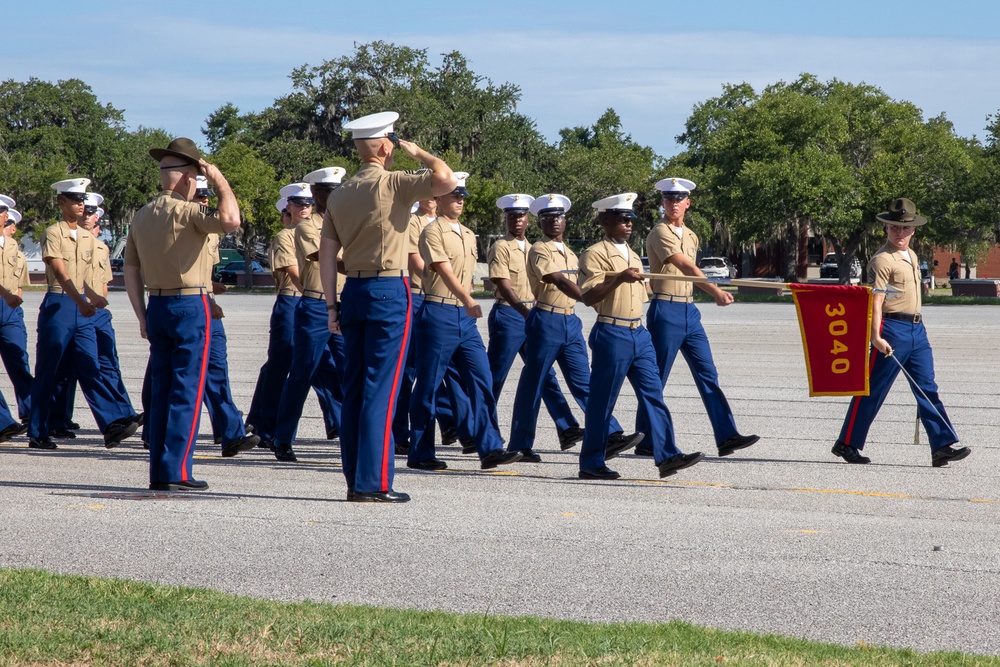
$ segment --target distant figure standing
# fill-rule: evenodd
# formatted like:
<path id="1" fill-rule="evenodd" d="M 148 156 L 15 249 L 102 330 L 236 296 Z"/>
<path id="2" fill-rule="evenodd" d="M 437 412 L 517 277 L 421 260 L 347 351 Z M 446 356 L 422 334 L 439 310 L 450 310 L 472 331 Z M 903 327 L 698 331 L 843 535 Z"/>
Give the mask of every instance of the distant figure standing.
<path id="1" fill-rule="evenodd" d="M 959 279 L 959 273 L 960 267 L 955 258 L 953 257 L 949 266 L 948 277 L 949 275 L 949 280 L 954 280 Z"/>

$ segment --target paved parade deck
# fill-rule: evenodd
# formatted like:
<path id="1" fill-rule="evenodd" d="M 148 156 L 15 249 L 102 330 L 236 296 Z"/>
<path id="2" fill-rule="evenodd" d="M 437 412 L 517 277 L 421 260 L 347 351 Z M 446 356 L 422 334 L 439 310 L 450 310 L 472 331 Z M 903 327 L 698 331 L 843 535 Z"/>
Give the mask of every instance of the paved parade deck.
<path id="1" fill-rule="evenodd" d="M 204 414 L 194 475 L 210 483 L 211 492 L 154 498 L 147 489 L 148 459 L 137 437 L 107 451 L 81 394 L 76 398 L 81 437 L 52 452 L 29 450 L 24 435 L 0 446 L 1 566 L 209 587 L 249 596 L 606 621 L 662 621 L 677 618 L 711 626 L 777 633 L 849 644 L 861 642 L 926 649 L 1000 654 L 1000 606 L 995 585 L 1000 567 L 998 462 L 1000 310 L 986 306 L 925 306 L 942 401 L 973 455 L 949 468 L 932 469 L 926 435 L 914 446 L 915 401 L 901 377 L 875 423 L 865 453 L 874 459 L 869 466 L 849 466 L 830 454 L 849 399 L 809 397 L 794 307 L 789 304 L 736 304 L 730 307 L 700 306 L 723 383 L 741 431 L 762 436 L 753 448 L 717 459 L 710 426 L 683 359 L 679 357 L 665 394 L 682 450 L 706 452 L 706 461 L 661 482 L 651 461 L 628 455 L 609 462 L 624 478 L 611 483 L 576 480 L 577 448 L 560 453 L 554 428 L 543 408 L 539 423 L 541 464 L 517 464 L 485 473 L 456 447 L 438 448 L 451 469 L 441 473 L 411 471 L 397 458 L 396 489 L 411 494 L 413 502 L 390 506 L 346 503 L 337 443 L 325 442 L 317 402 L 310 397 L 295 447 L 300 462 L 282 465 L 262 448 L 222 460 Z M 232 390 L 238 406 L 245 412 L 266 351 L 271 295 L 224 295 Z M 111 294 L 125 383 L 137 408 L 147 353 L 124 292 Z M 502 434 L 508 438 L 519 360 L 498 403 Z M 24 298 L 32 366 L 40 291 Z M 636 401 L 627 387 L 615 412 L 626 427 L 633 423 Z M 577 306 L 589 333 L 594 310 Z M 0 384 L 10 404 L 14 395 L 4 374 Z"/>

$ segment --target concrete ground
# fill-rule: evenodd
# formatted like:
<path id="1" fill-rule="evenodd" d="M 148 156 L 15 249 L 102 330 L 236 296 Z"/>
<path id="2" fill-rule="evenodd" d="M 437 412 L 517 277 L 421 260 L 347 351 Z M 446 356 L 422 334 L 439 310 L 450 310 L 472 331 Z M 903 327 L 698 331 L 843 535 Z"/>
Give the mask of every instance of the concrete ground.
<path id="1" fill-rule="evenodd" d="M 611 463 L 625 477 L 612 483 L 576 480 L 577 449 L 561 453 L 549 416 L 539 416 L 539 464 L 518 464 L 487 473 L 455 447 L 438 449 L 451 468 L 440 473 L 410 471 L 398 459 L 395 487 L 412 495 L 413 502 L 397 506 L 346 503 L 337 443 L 326 442 L 315 398 L 309 398 L 296 447 L 300 463 L 282 464 L 260 449 L 222 460 L 204 418 L 194 474 L 212 485 L 209 493 L 159 497 L 146 491 L 148 463 L 137 438 L 106 451 L 81 395 L 76 402 L 82 436 L 49 453 L 27 449 L 23 436 L 0 446 L 0 506 L 3 514 L 0 565 L 214 588 L 243 595 L 286 600 L 304 599 L 462 612 L 535 615 L 601 621 L 662 621 L 678 618 L 709 626 L 777 633 L 851 645 L 859 641 L 920 649 L 1000 654 L 1000 604 L 994 588 L 1000 568 L 1000 491 L 997 487 L 998 365 L 999 311 L 993 307 L 933 306 L 925 308 L 942 398 L 972 456 L 945 469 L 932 469 L 925 435 L 914 445 L 915 403 L 905 382 L 898 380 L 869 436 L 870 466 L 848 466 L 830 454 L 849 399 L 808 397 L 802 350 L 793 305 L 738 303 L 729 307 L 701 306 L 722 380 L 742 433 L 760 433 L 761 443 L 728 458 L 717 458 L 708 419 L 681 359 L 665 391 L 682 449 L 707 453 L 705 462 L 661 482 L 650 460 L 625 455 Z M 226 312 L 232 389 L 238 405 L 246 411 L 266 346 L 271 296 L 240 294 L 219 297 Z M 137 402 L 147 352 L 123 292 L 111 294 L 126 385 Z M 499 400 L 502 432 L 508 432 L 518 366 Z M 25 301 L 34 364 L 34 323 L 42 293 L 32 292 Z M 626 388 L 616 411 L 623 424 L 631 424 L 637 404 Z M 594 313 L 581 305 L 577 309 L 589 331 Z M 13 394 L 4 375 L 0 385 L 10 402 Z"/>

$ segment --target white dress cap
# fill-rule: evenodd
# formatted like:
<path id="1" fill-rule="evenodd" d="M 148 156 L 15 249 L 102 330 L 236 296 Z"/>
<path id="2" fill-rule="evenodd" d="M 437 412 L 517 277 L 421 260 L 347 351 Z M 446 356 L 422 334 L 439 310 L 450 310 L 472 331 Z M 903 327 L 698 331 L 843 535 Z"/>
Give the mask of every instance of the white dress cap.
<path id="1" fill-rule="evenodd" d="M 419 209 L 420 202 L 418 201 L 413 203 L 410 210 L 411 215 L 416 214 Z"/>
<path id="2" fill-rule="evenodd" d="M 339 167 L 326 167 L 311 172 L 304 177 L 303 181 L 310 184 L 340 184 L 343 178 L 346 174 L 346 169 Z"/>
<path id="3" fill-rule="evenodd" d="M 86 189 L 91 183 L 90 179 L 84 178 L 76 178 L 59 181 L 50 186 L 59 193 L 63 193 L 86 194 Z"/>
<path id="4" fill-rule="evenodd" d="M 311 198 L 313 197 L 309 183 L 301 183 L 295 183 L 287 185 L 281 188 L 279 193 L 282 197 L 291 198 Z"/>
<path id="5" fill-rule="evenodd" d="M 688 194 L 696 188 L 696 184 L 689 180 L 681 178 L 664 178 L 655 184 L 655 188 L 662 193 L 671 193 Z"/>
<path id="6" fill-rule="evenodd" d="M 8 209 L 8 219 L 5 226 L 19 223 L 22 219 L 22 214 L 18 211 L 14 209 Z"/>
<path id="7" fill-rule="evenodd" d="M 529 207 L 530 212 L 536 217 L 544 214 L 565 213 L 570 210 L 571 202 L 566 196 L 559 194 L 547 194 L 534 199 Z"/>
<path id="8" fill-rule="evenodd" d="M 85 206 L 91 206 L 98 207 L 102 205 L 104 201 L 104 197 L 97 193 L 92 192 L 88 192 L 84 201 Z"/>
<path id="9" fill-rule="evenodd" d="M 12 208 L 16 205 L 16 201 L 12 198 L 6 195 L 0 194 L 0 206 L 4 206 L 8 208 L 8 209 Z"/>
<path id="10" fill-rule="evenodd" d="M 505 211 L 510 210 L 520 210 L 527 211 L 534 200 L 534 197 L 524 194 L 508 194 L 496 200 L 496 206 L 500 209 Z"/>
<path id="11" fill-rule="evenodd" d="M 470 175 L 468 172 L 454 172 L 457 182 L 456 188 L 452 192 L 468 197 L 469 193 L 466 187 L 466 181 Z"/>
<path id="12" fill-rule="evenodd" d="M 599 212 L 614 211 L 623 211 L 632 212 L 632 208 L 637 195 L 634 193 L 623 193 L 601 199 L 593 203 L 591 206 Z"/>
<path id="13" fill-rule="evenodd" d="M 98 207 L 96 211 L 97 219 L 97 221 L 101 221 L 99 220 L 104 216 L 105 212 L 103 208 Z"/>
<path id="14" fill-rule="evenodd" d="M 278 210 L 279 214 L 284 211 L 287 206 L 287 197 L 282 197 L 277 201 L 275 205 L 277 210 Z"/>
<path id="15" fill-rule="evenodd" d="M 209 189 L 207 178 L 199 174 L 196 178 L 196 189 Z"/>
<path id="16" fill-rule="evenodd" d="M 381 112 L 374 114 L 368 115 L 349 122 L 343 126 L 343 129 L 351 132 L 354 139 L 364 139 L 385 137 L 394 132 L 393 125 L 399 118 L 398 112 Z"/>

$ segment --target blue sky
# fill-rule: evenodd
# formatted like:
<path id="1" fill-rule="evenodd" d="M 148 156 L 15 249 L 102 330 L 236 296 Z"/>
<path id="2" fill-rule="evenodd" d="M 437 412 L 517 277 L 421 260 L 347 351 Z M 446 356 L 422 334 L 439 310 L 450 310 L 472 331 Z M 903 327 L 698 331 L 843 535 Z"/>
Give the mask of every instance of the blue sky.
<path id="1" fill-rule="evenodd" d="M 203 142 L 200 129 L 209 113 L 228 101 L 247 111 L 258 111 L 290 91 L 289 72 L 302 64 L 316 65 L 352 51 L 353 45 L 378 39 L 427 50 L 434 65 L 440 53 L 456 50 L 466 56 L 472 69 L 497 83 L 512 82 L 522 87 L 520 111 L 535 119 L 541 132 L 554 141 L 560 128 L 592 124 L 608 106 L 616 109 L 632 138 L 666 156 L 678 151 L 675 141 L 694 105 L 721 92 L 722 84 L 746 81 L 758 89 L 774 81 L 795 79 L 801 72 L 878 86 L 894 98 L 914 102 L 928 118 L 944 112 L 963 136 L 982 135 L 987 116 L 1000 110 L 1000 3 L 990 2 L 794 2 L 781 0 L 692 2 L 522 2 L 467 3 L 424 1 L 281 3 L 247 0 L 241 2 L 159 3 L 113 0 L 84 4 L 57 1 L 9 4 L 0 18 L 6 38 L 0 61 L 0 78 L 22 80 L 32 76 L 51 81 L 75 77 L 88 83 L 102 101 L 123 109 L 130 126 L 156 127 Z"/>

